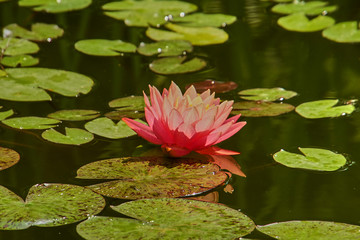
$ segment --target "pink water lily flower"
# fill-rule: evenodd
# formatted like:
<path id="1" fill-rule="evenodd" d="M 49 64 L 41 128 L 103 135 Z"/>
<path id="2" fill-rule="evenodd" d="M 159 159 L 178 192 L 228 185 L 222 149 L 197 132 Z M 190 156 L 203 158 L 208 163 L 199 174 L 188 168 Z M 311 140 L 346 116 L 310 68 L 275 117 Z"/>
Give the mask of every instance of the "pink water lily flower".
<path id="1" fill-rule="evenodd" d="M 239 131 L 247 122 L 237 122 L 241 114 L 228 118 L 232 109 L 233 101 L 223 101 L 221 104 L 219 98 L 215 98 L 215 94 L 210 94 L 210 89 L 199 95 L 192 85 L 183 95 L 176 83 L 172 82 L 169 90 L 164 89 L 162 95 L 156 87 L 149 86 L 151 103 L 144 92 L 145 108 L 145 117 L 148 125 L 136 121 L 128 118 L 121 119 L 139 135 L 150 142 L 156 144 L 161 145 L 162 149 L 171 156 L 176 157 L 183 156 L 193 151 L 203 154 L 222 155 L 234 155 L 239 153 L 234 151 L 222 149 L 214 145 L 227 139 Z"/>

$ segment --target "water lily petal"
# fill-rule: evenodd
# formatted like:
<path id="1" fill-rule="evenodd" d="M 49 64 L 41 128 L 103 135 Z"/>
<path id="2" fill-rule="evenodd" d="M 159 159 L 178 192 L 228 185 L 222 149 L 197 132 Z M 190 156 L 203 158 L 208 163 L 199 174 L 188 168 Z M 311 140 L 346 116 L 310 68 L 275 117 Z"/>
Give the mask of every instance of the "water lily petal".
<path id="1" fill-rule="evenodd" d="M 134 120 L 127 118 L 122 118 L 123 121 L 133 130 L 140 136 L 147 140 L 148 141 L 155 144 L 162 144 L 162 142 L 155 136 L 150 127 L 144 124 L 138 122 Z"/>
<path id="2" fill-rule="evenodd" d="M 188 108 L 183 114 L 184 123 L 191 125 L 192 125 L 196 122 L 199 121 L 199 114 L 196 109 L 197 108 Z"/>
<path id="3" fill-rule="evenodd" d="M 184 96 L 185 98 L 190 97 L 191 100 L 195 99 L 198 95 L 194 86 L 192 84 L 186 91 L 184 94 Z"/>
<path id="4" fill-rule="evenodd" d="M 151 130 L 153 128 L 154 120 L 155 118 L 152 112 L 149 108 L 145 107 L 145 117 L 148 124 Z"/>
<path id="5" fill-rule="evenodd" d="M 168 122 L 169 127 L 170 131 L 174 131 L 184 122 L 182 116 L 176 109 L 172 109 L 169 115 Z"/>
<path id="6" fill-rule="evenodd" d="M 174 142 L 173 134 L 172 133 L 165 122 L 161 119 L 159 120 L 155 119 L 154 122 L 153 127 L 152 129 L 156 137 L 162 141 L 162 143 L 164 143 L 173 144 Z"/>
<path id="7" fill-rule="evenodd" d="M 239 152 L 223 149 L 216 146 L 213 146 L 199 150 L 197 150 L 195 151 L 201 154 L 214 155 L 235 155 L 240 154 Z"/>
<path id="8" fill-rule="evenodd" d="M 215 120 L 216 110 L 215 108 L 214 110 L 208 111 L 205 113 L 201 120 L 196 123 L 195 128 L 196 132 L 202 132 L 211 129 L 213 125 Z"/>
<path id="9" fill-rule="evenodd" d="M 190 124 L 188 124 L 185 122 L 183 123 L 179 126 L 178 131 L 184 133 L 185 136 L 190 139 L 196 132 L 194 127 Z"/>
<path id="10" fill-rule="evenodd" d="M 246 125 L 246 122 L 242 121 L 244 122 L 238 122 L 234 124 L 232 124 L 230 128 L 227 130 L 225 134 L 221 135 L 219 139 L 213 144 L 215 144 L 219 143 L 229 138 L 239 131 L 242 127 Z"/>
<path id="11" fill-rule="evenodd" d="M 189 149 L 183 148 L 177 146 L 173 146 L 163 145 L 161 147 L 163 151 L 173 157 L 179 157 L 184 156 L 190 153 L 191 151 Z"/>

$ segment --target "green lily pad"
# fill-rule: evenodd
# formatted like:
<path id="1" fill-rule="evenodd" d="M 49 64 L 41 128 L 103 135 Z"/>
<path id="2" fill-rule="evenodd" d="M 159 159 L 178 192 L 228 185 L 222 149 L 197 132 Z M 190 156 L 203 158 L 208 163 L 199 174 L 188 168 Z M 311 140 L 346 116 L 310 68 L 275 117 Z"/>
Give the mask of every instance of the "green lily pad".
<path id="1" fill-rule="evenodd" d="M 355 109 L 354 105 L 349 104 L 340 106 L 333 107 L 338 103 L 339 99 L 336 99 L 332 100 L 321 100 L 308 102 L 298 105 L 295 110 L 300 116 L 311 119 L 322 118 L 343 116 L 347 114 L 351 114 Z"/>
<path id="2" fill-rule="evenodd" d="M 0 71 L 0 77 L 8 76 L 7 75 L 7 73 L 5 71 L 1 70 Z"/>
<path id="3" fill-rule="evenodd" d="M 195 57 L 188 61 L 184 62 L 186 60 L 186 56 L 182 56 L 184 57 L 170 57 L 158 59 L 153 61 L 149 66 L 151 70 L 159 74 L 165 74 L 163 75 L 172 74 L 180 74 L 198 71 L 206 67 L 206 61 L 202 59 L 198 58 Z"/>
<path id="4" fill-rule="evenodd" d="M 5 230 L 16 230 L 29 228 L 31 226 L 35 226 L 48 227 L 64 225 L 80 221 L 98 213 L 105 207 L 105 201 L 101 195 L 95 193 L 89 189 L 79 186 L 63 184 L 38 184 L 31 187 L 25 201 L 21 198 L 3 186 L 0 186 L 0 229 Z"/>
<path id="5" fill-rule="evenodd" d="M 0 121 L 1 121 L 13 115 L 14 113 L 15 112 L 11 109 L 3 112 L 0 112 Z M 2 106 L 0 106 L 0 109 L 2 109 Z"/>
<path id="6" fill-rule="evenodd" d="M 58 26 L 59 25 L 52 24 L 38 23 L 34 23 L 31 27 L 31 31 L 27 30 L 28 29 L 23 28 L 16 24 L 11 24 L 6 26 L 3 30 L 7 35 L 11 37 L 15 37 L 36 41 L 51 41 L 51 40 L 62 36 L 64 32 L 65 31 Z"/>
<path id="7" fill-rule="evenodd" d="M 71 121 L 75 121 L 90 120 L 95 118 L 99 116 L 101 114 L 97 111 L 93 110 L 73 109 L 71 110 L 60 110 L 50 114 L 48 114 L 48 117 L 60 120 Z"/>
<path id="8" fill-rule="evenodd" d="M 326 29 L 322 32 L 323 37 L 333 41 L 343 43 L 347 43 L 360 42 L 360 34 L 359 25 L 357 21 L 347 21 L 349 22 L 344 22 L 338 23 Z"/>
<path id="9" fill-rule="evenodd" d="M 233 23 L 237 20 L 236 16 L 221 14 L 211 14 L 199 13 L 195 13 L 193 14 L 186 15 L 184 16 L 174 17 L 172 21 L 182 25 L 182 26 L 193 27 L 224 27 Z"/>
<path id="10" fill-rule="evenodd" d="M 187 27 L 174 24 L 170 23 L 166 23 L 165 27 L 173 31 L 162 30 L 153 28 L 147 28 L 146 35 L 150 38 L 156 41 L 167 40 L 185 40 L 190 42 L 194 45 L 205 45 L 220 44 L 226 42 L 228 39 L 228 34 L 224 30 L 212 27 Z"/>
<path id="11" fill-rule="evenodd" d="M 77 10 L 85 8 L 91 4 L 93 0 L 60 0 L 62 1 L 56 0 L 19 0 L 18 4 L 22 7 L 33 7 L 34 12 L 35 11 L 43 11 L 51 13 L 57 13 L 70 11 Z"/>
<path id="12" fill-rule="evenodd" d="M 5 66 L 11 67 L 15 67 L 19 66 L 26 67 L 36 65 L 39 63 L 39 59 L 34 57 L 30 55 L 18 55 L 14 56 L 6 56 L 2 58 L 0 63 Z"/>
<path id="13" fill-rule="evenodd" d="M 186 13 L 192 12 L 197 10 L 197 6 L 193 4 L 185 2 L 179 1 L 120 1 L 108 3 L 101 7 L 106 10 L 105 15 L 106 15 L 119 20 L 124 20 L 125 24 L 129 26 L 147 27 L 149 24 L 155 26 L 159 26 L 165 23 L 172 18 L 170 16 L 179 16 Z"/>
<path id="14" fill-rule="evenodd" d="M 328 16 L 317 16 L 316 18 L 309 20 L 304 13 L 295 13 L 278 19 L 278 24 L 285 29 L 290 31 L 305 32 L 313 32 L 322 30 L 331 26 L 335 23 L 334 19 Z"/>
<path id="15" fill-rule="evenodd" d="M 3 38 L 5 39 L 0 38 L 0 49 L 3 55 L 9 55 L 7 56 L 17 55 L 30 54 L 39 52 L 39 48 L 37 44 L 32 42 L 25 39 L 9 38 Z"/>
<path id="16" fill-rule="evenodd" d="M 161 57 L 175 56 L 184 55 L 189 52 L 192 52 L 193 48 L 190 42 L 182 40 L 170 40 L 166 41 L 161 41 L 154 43 L 141 43 L 137 50 L 140 54 L 148 56 L 157 55 Z"/>
<path id="17" fill-rule="evenodd" d="M 259 101 L 274 101 L 279 100 L 281 101 L 285 99 L 289 99 L 297 95 L 297 93 L 293 91 L 289 91 L 282 88 L 256 88 L 252 89 L 249 89 L 238 92 L 239 95 L 241 95 L 241 98 L 248 100 Z"/>
<path id="18" fill-rule="evenodd" d="M 95 39 L 85 39 L 87 40 L 82 40 L 75 43 L 75 48 L 79 51 L 86 54 L 90 55 L 101 56 L 118 56 L 122 54 L 123 53 L 132 53 L 136 51 L 136 47 L 134 44 L 121 41 L 122 40 L 117 40 Z"/>
<path id="19" fill-rule="evenodd" d="M 298 154 L 291 153 L 286 151 L 282 150 L 274 154 L 273 157 L 275 161 L 288 167 L 322 171 L 333 171 L 337 170 L 342 167 L 346 164 L 346 159 L 343 155 L 335 153 L 331 151 L 323 149 L 311 148 L 299 148 L 299 149 L 305 156 Z"/>
<path id="20" fill-rule="evenodd" d="M 115 99 L 109 102 L 109 106 L 112 108 L 119 108 L 123 110 L 136 110 L 140 111 L 140 110 L 144 111 L 145 104 L 143 96 L 133 96 L 132 94 L 132 96 Z"/>
<path id="21" fill-rule="evenodd" d="M 88 240 L 103 239 L 103 240 L 118 239 L 236 239 L 252 232 L 255 227 L 255 225 L 251 219 L 239 211 L 222 205 L 193 200 L 183 199 L 174 199 L 164 198 L 160 199 L 147 199 L 127 202 L 117 206 L 111 206 L 116 211 L 136 219 L 113 217 L 93 217 L 77 225 L 77 232 L 84 238 Z"/>
<path id="22" fill-rule="evenodd" d="M 7 148 L 0 147 L 0 171 L 8 168 L 16 164 L 20 159 L 20 155 L 15 151 L 11 149 Z"/>
<path id="23" fill-rule="evenodd" d="M 276 116 L 287 113 L 293 111 L 295 107 L 289 104 L 284 103 L 280 103 L 256 101 L 243 101 L 241 102 L 235 102 L 233 105 L 233 109 L 231 113 L 235 115 L 236 114 L 242 114 L 242 116 L 251 117 L 275 116 Z"/>
<path id="24" fill-rule="evenodd" d="M 65 128 L 65 135 L 53 129 L 49 129 L 43 132 L 41 136 L 45 139 L 51 142 L 62 144 L 75 145 L 79 145 L 87 143 L 92 141 L 94 137 L 93 134 L 90 133 L 82 129 L 74 128 Z"/>
<path id="25" fill-rule="evenodd" d="M 62 95 L 72 97 L 78 96 L 81 93 L 86 94 L 91 90 L 93 83 L 91 79 L 81 74 L 62 70 L 58 70 L 43 68 L 14 68 L 12 69 L 6 69 L 7 76 L 0 77 L 0 99 L 15 101 L 42 101 L 51 100 L 50 96 L 44 89 L 55 92 Z"/>
<path id="26" fill-rule="evenodd" d="M 31 116 L 27 117 L 22 117 L 6 119 L 1 122 L 6 125 L 14 128 L 23 129 L 46 129 L 56 127 L 58 123 L 62 122 L 60 121 L 55 119 L 39 117 Z"/>
<path id="27" fill-rule="evenodd" d="M 214 188 L 224 183 L 228 177 L 225 172 L 219 171 L 219 167 L 214 164 L 194 159 L 175 159 L 160 157 L 134 157 L 132 158 L 116 158 L 93 162 L 81 167 L 77 172 L 77 178 L 88 179 L 112 179 L 112 181 L 105 182 L 89 186 L 94 191 L 106 196 L 125 199 L 155 198 L 188 196 L 205 192 Z"/>
<path id="28" fill-rule="evenodd" d="M 276 13 L 282 14 L 286 14 L 303 13 L 307 15 L 318 15 L 324 13 L 324 12 L 328 13 L 333 12 L 337 10 L 337 5 L 327 6 L 329 2 L 317 1 L 306 2 L 302 1 L 294 1 L 291 3 L 280 3 L 274 6 L 271 10 Z"/>
<path id="29" fill-rule="evenodd" d="M 273 223 L 266 225 L 261 226 L 257 226 L 257 230 L 261 232 L 277 239 L 281 239 L 314 240 L 326 239 L 331 240 L 352 240 L 359 239 L 360 226 L 334 222 L 320 221 L 290 221 L 286 222 Z"/>
<path id="30" fill-rule="evenodd" d="M 145 115 L 144 111 L 124 110 L 115 110 L 117 111 L 112 111 L 104 114 L 107 118 L 118 121 L 123 120 L 121 119 L 125 117 L 128 118 L 139 119 L 145 117 Z"/>

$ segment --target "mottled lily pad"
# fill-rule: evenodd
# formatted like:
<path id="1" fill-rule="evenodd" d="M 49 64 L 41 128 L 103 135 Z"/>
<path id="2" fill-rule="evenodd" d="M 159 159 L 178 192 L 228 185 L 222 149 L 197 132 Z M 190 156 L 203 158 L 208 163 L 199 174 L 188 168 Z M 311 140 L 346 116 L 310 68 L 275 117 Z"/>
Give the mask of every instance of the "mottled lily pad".
<path id="1" fill-rule="evenodd" d="M 337 170 L 342 167 L 346 164 L 346 159 L 343 155 L 335 153 L 329 150 L 313 148 L 298 148 L 305 156 L 298 154 L 292 153 L 282 150 L 278 152 L 273 155 L 274 160 L 288 167 L 322 171 L 333 171 Z"/>
<path id="2" fill-rule="evenodd" d="M 327 6 L 329 2 L 317 1 L 306 2 L 302 1 L 294 1 L 291 3 L 280 3 L 274 6 L 271 10 L 276 13 L 285 14 L 303 13 L 307 15 L 318 15 L 324 13 L 328 13 L 333 12 L 337 10 L 337 5 Z"/>
<path id="3" fill-rule="evenodd" d="M 15 112 L 11 109 L 6 111 L 0 112 L 0 121 L 1 121 L 13 115 L 14 113 Z M 0 109 L 2 109 L 2 106 L 0 106 Z"/>
<path id="4" fill-rule="evenodd" d="M 13 56 L 6 56 L 2 58 L 0 63 L 5 66 L 11 67 L 15 67 L 19 66 L 26 67 L 36 65 L 39 63 L 39 59 L 34 57 L 30 55 L 17 55 Z"/>
<path id="5" fill-rule="evenodd" d="M 243 101 L 241 102 L 235 102 L 233 105 L 233 109 L 231 113 L 233 114 L 237 114 L 241 113 L 243 115 L 241 116 L 252 117 L 275 116 L 276 116 L 287 113 L 293 111 L 295 107 L 289 104 L 283 103 L 266 102 L 260 101 Z"/>
<path id="6" fill-rule="evenodd" d="M 93 110 L 75 109 L 70 109 L 72 110 L 60 110 L 50 114 L 48 114 L 48 117 L 60 120 L 71 121 L 75 121 L 90 120 L 95 118 L 99 116 L 101 114 L 97 111 Z"/>
<path id="7" fill-rule="evenodd" d="M 261 226 L 257 226 L 257 230 L 261 232 L 277 239 L 284 240 L 290 239 L 305 240 L 318 240 L 322 239 L 337 240 L 339 239 L 344 240 L 351 240 L 360 239 L 359 234 L 360 230 L 360 226 L 334 222 L 320 221 L 289 221 L 287 222 L 272 223 L 270 224 Z"/>
<path id="8" fill-rule="evenodd" d="M 62 122 L 60 121 L 55 119 L 39 117 L 31 116 L 27 117 L 21 117 L 6 119 L 1 122 L 6 125 L 14 128 L 23 129 L 46 129 L 56 127 L 58 123 Z"/>
<path id="9" fill-rule="evenodd" d="M 326 29 L 322 32 L 323 37 L 336 42 L 345 43 L 349 43 L 360 42 L 360 36 L 359 23 L 356 21 L 349 21 L 347 22 L 341 22 L 334 25 Z"/>
<path id="10" fill-rule="evenodd" d="M 116 239 L 237 239 L 252 232 L 255 227 L 255 225 L 251 219 L 239 211 L 222 205 L 193 200 L 183 199 L 175 199 L 164 198 L 160 199 L 147 199 L 128 202 L 117 206 L 112 206 L 113 210 L 136 219 L 113 217 L 107 217 L 97 216 L 89 219 L 81 223 L 77 226 L 77 231 L 84 239 L 91 240 L 101 239 L 105 240 Z"/>
<path id="11" fill-rule="evenodd" d="M 32 42 L 25 39 L 9 38 L 3 38 L 5 39 L 0 38 L 0 49 L 3 55 L 9 55 L 7 56 L 17 55 L 30 54 L 39 52 L 39 48 L 37 44 Z"/>
<path id="12" fill-rule="evenodd" d="M 144 97 L 142 96 L 133 96 L 132 94 L 132 96 L 115 99 L 109 102 L 109 106 L 112 108 L 118 108 L 124 110 L 141 110 L 143 111 L 145 106 Z"/>
<path id="13" fill-rule="evenodd" d="M 112 179 L 112 181 L 105 182 L 89 186 L 94 191 L 106 196 L 127 199 L 154 198 L 187 196 L 202 193 L 212 189 L 222 184 L 228 177 L 226 173 L 219 170 L 217 165 L 204 161 L 193 159 L 175 159 L 160 157 L 135 157 L 131 158 L 117 158 L 104 160 L 90 163 L 80 168 L 77 173 L 77 178 L 88 179 Z"/>
<path id="14" fill-rule="evenodd" d="M 334 19 L 328 16 L 317 16 L 317 17 L 310 20 L 308 19 L 304 13 L 295 13 L 297 14 L 292 14 L 278 19 L 278 24 L 285 29 L 290 31 L 305 32 L 313 32 L 322 30 L 331 26 L 335 23 Z"/>
<path id="15" fill-rule="evenodd" d="M 158 59 L 153 61 L 149 66 L 151 70 L 159 74 L 165 74 L 163 75 L 174 74 L 180 74 L 198 71 L 206 67 L 206 61 L 202 59 L 195 57 L 188 61 L 184 61 L 186 60 L 186 56 L 182 56 L 184 57 L 170 57 Z"/>
<path id="16" fill-rule="evenodd" d="M 184 55 L 189 52 L 192 52 L 193 47 L 192 46 L 190 42 L 182 40 L 170 40 L 166 41 L 161 41 L 154 43 L 141 43 L 137 50 L 140 54 L 148 56 L 157 55 L 160 57 L 175 56 Z"/>
<path id="17" fill-rule="evenodd" d="M 93 134 L 86 131 L 82 129 L 74 128 L 65 128 L 65 134 L 63 134 L 53 129 L 49 129 L 43 132 L 41 136 L 45 139 L 51 142 L 62 144 L 75 145 L 79 145 L 87 143 L 92 141 L 94 137 Z"/>
<path id="18" fill-rule="evenodd" d="M 172 21 L 182 25 L 182 26 L 193 27 L 224 27 L 233 23 L 237 20 L 236 16 L 221 14 L 211 14 L 199 13 L 195 13 L 193 14 L 186 15 L 184 16 L 174 17 Z"/>
<path id="19" fill-rule="evenodd" d="M 238 86 L 236 83 L 231 81 L 227 82 L 217 81 L 208 79 L 200 82 L 196 82 L 188 85 L 185 87 L 188 88 L 192 85 L 194 86 L 198 93 L 201 93 L 209 89 L 211 90 L 211 92 L 219 93 L 223 93 L 228 92 L 237 88 Z"/>
<path id="20" fill-rule="evenodd" d="M 8 168 L 16 164 L 20 159 L 20 155 L 15 151 L 11 149 L 7 148 L 0 147 L 0 171 Z"/>
<path id="21" fill-rule="evenodd" d="M 43 11 L 51 13 L 57 13 L 70 11 L 77 10 L 85 8 L 91 4 L 92 0 L 60 0 L 62 1 L 56 0 L 19 0 L 19 6 L 24 7 L 32 7 L 34 11 Z"/>
<path id="22" fill-rule="evenodd" d="M 343 116 L 347 114 L 351 114 L 355 109 L 354 105 L 349 104 L 340 106 L 335 106 L 338 102 L 340 100 L 336 99 L 332 99 L 334 100 L 321 100 L 303 103 L 296 107 L 295 111 L 300 115 L 303 117 L 311 119 L 322 118 Z"/>
<path id="23" fill-rule="evenodd" d="M 149 24 L 155 26 L 159 26 L 165 23 L 170 20 L 172 16 L 178 16 L 182 15 L 186 13 L 192 12 L 197 10 L 197 6 L 193 4 L 185 2 L 179 1 L 118 1 L 116 2 L 112 2 L 105 4 L 102 8 L 107 11 L 105 13 L 106 15 L 119 20 L 124 20 L 126 25 L 131 26 L 147 27 Z"/>
<path id="24" fill-rule="evenodd" d="M 12 37 L 19 37 L 19 38 L 31 40 L 36 41 L 50 41 L 57 38 L 62 36 L 64 32 L 58 25 L 52 24 L 39 23 L 35 23 L 31 25 L 31 31 L 27 30 L 28 29 L 23 28 L 16 24 L 11 24 L 4 27 L 3 31 L 7 36 Z"/>
<path id="25" fill-rule="evenodd" d="M 5 230 L 14 230 L 25 229 L 34 226 L 48 227 L 64 225 L 80 221 L 98 213 L 105 207 L 105 201 L 101 195 L 95 193 L 89 189 L 79 186 L 63 184 L 38 184 L 31 187 L 25 201 L 21 198 L 3 186 L 0 186 L 0 229 Z"/>
<path id="26" fill-rule="evenodd" d="M 282 101 L 282 100 L 291 98 L 297 95 L 297 93 L 293 91 L 289 91 L 282 88 L 256 88 L 252 89 L 249 89 L 238 92 L 239 95 L 241 95 L 240 97 L 247 100 L 260 101 L 274 101 L 278 100 Z"/>
<path id="27" fill-rule="evenodd" d="M 90 55 L 101 56 L 118 56 L 122 54 L 123 53 L 131 53 L 136 51 L 136 47 L 134 44 L 121 41 L 122 40 L 117 40 L 95 39 L 85 39 L 87 40 L 82 40 L 75 43 L 75 48 L 79 51 L 86 54 Z"/>

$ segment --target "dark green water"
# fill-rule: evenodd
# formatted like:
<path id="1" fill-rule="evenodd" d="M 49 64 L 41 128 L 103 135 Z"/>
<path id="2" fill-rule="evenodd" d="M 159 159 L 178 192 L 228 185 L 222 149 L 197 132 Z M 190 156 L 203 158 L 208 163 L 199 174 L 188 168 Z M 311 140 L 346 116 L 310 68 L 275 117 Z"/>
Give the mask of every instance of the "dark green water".
<path id="1" fill-rule="evenodd" d="M 27 8 L 18 8 L 16 1 L 0 3 L 0 28 L 14 22 L 24 26 L 37 22 L 55 23 L 66 31 L 63 37 L 50 43 L 40 43 L 41 50 L 36 56 L 40 58 L 39 66 L 74 71 L 91 77 L 96 84 L 90 94 L 71 99 L 52 93 L 53 102 L 21 103 L 0 100 L 0 106 L 15 109 L 17 116 L 44 116 L 57 110 L 78 108 L 99 110 L 103 113 L 111 110 L 107 104 L 111 99 L 131 95 L 140 95 L 149 83 L 160 88 L 169 86 L 171 79 L 183 88 L 190 83 L 208 79 L 237 82 L 239 89 L 225 95 L 217 94 L 221 98 L 238 100 L 236 91 L 257 87 L 281 87 L 298 92 L 300 96 L 286 101 L 295 106 L 304 102 L 329 98 L 338 98 L 342 101 L 360 98 L 360 45 L 335 43 L 323 38 L 320 33 L 295 33 L 284 30 L 275 23 L 279 15 L 269 12 L 272 4 L 255 0 L 210 0 L 196 1 L 202 11 L 212 13 L 219 12 L 238 16 L 238 21 L 225 29 L 230 35 L 229 42 L 219 45 L 195 48 L 194 55 L 205 56 L 209 64 L 205 70 L 192 74 L 173 76 L 159 76 L 148 69 L 151 58 L 128 54 L 123 57 L 91 57 L 78 52 L 72 47 L 76 41 L 89 38 L 120 39 L 138 45 L 141 41 L 150 42 L 144 34 L 145 29 L 125 27 L 123 23 L 103 15 L 100 6 L 109 1 L 96 0 L 88 9 L 60 14 L 36 13 Z M 357 110 L 350 116 L 331 119 L 306 120 L 294 112 L 276 117 L 252 118 L 241 118 L 248 123 L 241 131 L 229 140 L 219 145 L 225 148 L 240 151 L 241 155 L 235 156 L 248 178 L 234 177 L 231 183 L 235 190 L 233 195 L 220 191 L 220 202 L 236 209 L 240 209 L 258 224 L 290 220 L 326 220 L 360 225 L 360 165 L 360 115 Z M 40 137 L 41 131 L 20 131 L 0 125 L 0 146 L 14 149 L 21 154 L 21 160 L 17 165 L 0 172 L 0 183 L 24 198 L 31 186 L 38 183 L 65 183 L 83 185 L 87 182 L 75 179 L 76 171 L 80 166 L 93 161 L 113 157 L 130 156 L 137 146 L 146 142 L 137 137 L 119 140 L 110 140 L 99 137 L 89 144 L 78 147 L 64 146 L 47 142 Z M 289 168 L 276 164 L 271 155 L 281 149 L 296 152 L 298 146 L 325 148 L 345 155 L 351 164 L 345 171 L 323 173 Z M 80 239 L 75 230 L 76 223 L 66 226 L 50 228 L 31 227 L 25 231 L 0 231 L 0 239 Z M 359 20 L 360 2 L 356 0 L 338 1 L 329 1 L 339 5 L 338 11 L 331 15 L 338 21 Z M 109 215 L 114 213 L 107 207 L 101 215 Z M 262 234 L 254 233 L 254 238 L 267 239 Z M 118 204 L 119 200 L 107 199 L 109 204 Z M 67 125 L 82 127 L 83 123 L 72 123 Z"/>

